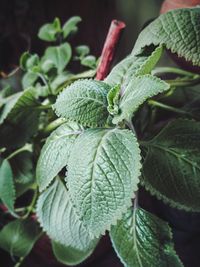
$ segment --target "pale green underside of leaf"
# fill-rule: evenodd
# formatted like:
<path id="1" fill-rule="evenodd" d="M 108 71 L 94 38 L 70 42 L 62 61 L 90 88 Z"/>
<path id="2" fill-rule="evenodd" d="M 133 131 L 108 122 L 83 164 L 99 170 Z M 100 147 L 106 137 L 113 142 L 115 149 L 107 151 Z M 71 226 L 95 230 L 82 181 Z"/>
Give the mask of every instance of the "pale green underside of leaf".
<path id="1" fill-rule="evenodd" d="M 60 181 L 57 178 L 52 185 L 45 191 L 41 194 L 38 200 L 37 205 L 37 218 L 45 232 L 46 231 L 50 238 L 59 243 L 67 247 L 71 247 L 75 249 L 80 250 L 86 251 L 91 248 L 96 244 L 97 240 L 93 240 L 90 235 L 89 232 L 79 219 L 71 202 L 69 198 L 69 194 L 64 184 Z"/>
<path id="2" fill-rule="evenodd" d="M 138 57 L 133 55 L 130 55 L 115 66 L 107 77 L 106 76 L 105 82 L 113 86 L 117 84 L 120 84 L 123 92 L 133 77 L 136 76 L 142 75 L 149 74 L 154 67 L 157 63 L 162 55 L 163 49 L 162 45 L 156 48 L 153 52 L 146 56 L 142 56 Z"/>
<path id="3" fill-rule="evenodd" d="M 11 167 L 8 161 L 8 160 L 5 159 L 1 164 L 0 169 L 0 198 L 2 201 L 11 212 L 14 212 L 15 192 L 14 182 L 13 179 L 13 175 Z"/>
<path id="4" fill-rule="evenodd" d="M 111 225 L 117 221 L 131 204 L 131 198 L 134 197 L 134 193 L 137 189 L 137 185 L 139 181 L 140 169 L 141 165 L 140 160 L 140 150 L 136 138 L 132 132 L 128 130 L 121 130 L 117 129 L 88 129 L 77 138 L 69 159 L 68 175 L 66 179 L 72 201 L 75 206 L 77 213 L 80 218 L 92 234 L 97 237 L 109 230 Z"/>
<path id="5" fill-rule="evenodd" d="M 124 216 L 122 220 L 118 222 L 117 226 L 112 226 L 110 234 L 111 238 L 114 248 L 125 267 L 166 267 L 170 266 L 177 267 L 183 267 L 182 263 L 176 254 L 172 240 L 172 235 L 171 230 L 167 223 L 160 219 L 154 215 L 140 208 L 135 209 L 134 211 L 131 207 Z"/>
<path id="6" fill-rule="evenodd" d="M 121 99 L 119 106 L 120 112 L 121 110 L 120 114 L 115 116 L 113 120 L 113 123 L 117 124 L 123 120 L 125 120 L 129 121 L 134 113 L 142 103 L 146 101 L 147 99 L 152 97 L 169 89 L 169 84 L 154 76 L 146 74 L 148 75 L 146 75 L 135 77 L 130 81 L 128 86 L 126 89 L 124 94 Z"/>
<path id="7" fill-rule="evenodd" d="M 89 250 L 85 251 L 78 250 L 71 247 L 66 247 L 58 243 L 54 242 L 52 242 L 52 246 L 53 252 L 57 260 L 62 263 L 67 265 L 72 266 L 76 265 L 82 262 L 91 255 L 94 249 L 93 247 L 92 249 L 90 248 Z"/>
<path id="8" fill-rule="evenodd" d="M 61 92 L 57 99 L 55 104 L 53 106 L 55 110 L 57 115 L 65 118 L 70 121 L 74 121 L 78 122 L 84 126 L 91 126 L 95 127 L 105 125 L 108 116 L 107 105 L 107 94 L 109 89 L 110 89 L 109 85 L 99 81 L 84 79 L 86 80 L 80 80 L 75 82 Z"/>
<path id="9" fill-rule="evenodd" d="M 143 183 L 146 189 L 150 191 L 155 196 L 171 206 L 176 208 L 183 209 L 187 211 L 193 211 L 200 212 L 200 133 L 200 122 L 179 119 L 171 123 L 167 126 L 152 140 L 144 144 L 148 147 L 148 153 L 143 166 Z"/>
<path id="10" fill-rule="evenodd" d="M 36 171 L 37 183 L 38 181 L 40 191 L 43 191 L 50 183 L 57 174 L 67 165 L 69 156 L 74 142 L 77 137 L 84 129 L 78 124 L 74 122 L 70 122 L 62 125 L 53 132 L 51 134 L 47 139 L 45 144 L 42 149 L 40 155 L 37 165 Z"/>
<path id="11" fill-rule="evenodd" d="M 30 252 L 33 246 L 39 237 L 41 233 L 41 232 L 37 223 L 32 219 L 26 219 L 24 220 L 16 220 L 6 224 L 0 232 L 0 247 L 5 250 L 13 256 L 24 257 Z"/>
<path id="12" fill-rule="evenodd" d="M 200 7 L 196 8 L 178 9 L 170 11 L 160 16 L 154 21 L 145 28 L 141 33 L 138 38 L 134 48 L 132 54 L 136 55 L 140 54 L 145 47 L 152 44 L 156 46 L 162 44 L 163 44 L 174 53 L 177 53 L 180 57 L 184 57 L 188 61 L 192 61 L 194 65 L 200 65 Z"/>

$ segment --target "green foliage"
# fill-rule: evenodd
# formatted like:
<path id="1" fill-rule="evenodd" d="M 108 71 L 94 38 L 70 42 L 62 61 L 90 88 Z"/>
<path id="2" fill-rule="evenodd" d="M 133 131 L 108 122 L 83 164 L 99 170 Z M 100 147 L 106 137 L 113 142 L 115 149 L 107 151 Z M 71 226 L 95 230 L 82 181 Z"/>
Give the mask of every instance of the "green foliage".
<path id="1" fill-rule="evenodd" d="M 62 25 L 58 18 L 41 27 L 38 34 L 39 38 L 51 43 L 40 56 L 26 52 L 21 56 L 19 64 L 23 72 L 20 86 L 12 86 L 17 72 L 0 81 L 1 90 L 0 95 L 0 188 L 1 210 L 7 208 L 8 220 L 11 216 L 19 218 L 5 225 L 1 222 L 2 228 L 0 232 L 0 247 L 19 259 L 15 266 L 20 265 L 42 233 L 34 219 L 39 221 L 43 231 L 50 237 L 54 254 L 59 262 L 72 266 L 81 263 L 93 252 L 102 234 L 109 231 L 115 249 L 123 264 L 128 267 L 183 266 L 175 252 L 171 231 L 167 223 L 148 212 L 140 208 L 139 189 L 142 184 L 153 195 L 172 207 L 196 212 L 200 212 L 199 201 L 199 150 L 199 93 L 200 75 L 174 67 L 170 67 L 168 63 L 162 67 L 163 61 L 159 62 L 166 48 L 199 66 L 200 31 L 199 8 L 179 9 L 160 16 L 142 31 L 131 54 L 116 65 L 102 82 L 93 79 L 96 72 L 97 60 L 90 52 L 89 47 L 83 44 L 72 48 L 68 38 L 77 32 L 80 17 L 74 16 Z M 74 60 L 84 71 L 80 73 L 71 71 Z M 134 210 L 132 206 L 132 198 L 134 198 Z"/>
<path id="2" fill-rule="evenodd" d="M 145 186 L 151 193 L 164 201 L 174 207 L 191 211 L 200 211 L 200 187 L 199 183 L 200 167 L 200 145 L 199 141 L 200 127 L 200 123 L 198 122 L 180 119 L 174 121 L 165 127 L 155 138 L 143 144 L 148 147 L 148 152 L 143 167 L 144 180 L 143 182 Z"/>
<path id="3" fill-rule="evenodd" d="M 75 206 L 78 215 L 94 236 L 99 237 L 100 234 L 104 234 L 105 230 L 109 230 L 110 226 L 114 223 L 131 204 L 131 199 L 134 195 L 134 191 L 136 191 L 140 173 L 140 150 L 136 138 L 132 132 L 128 130 L 114 129 L 89 129 L 79 136 L 76 141 L 72 152 L 69 159 L 68 172 L 66 179 L 72 201 Z"/>
<path id="4" fill-rule="evenodd" d="M 131 207 L 123 217 L 123 219 L 119 221 L 117 225 L 112 227 L 110 234 L 113 245 L 123 264 L 128 267 L 143 267 L 141 266 L 150 267 L 166 267 L 170 266 L 177 267 L 183 267 L 183 266 L 174 249 L 171 230 L 168 224 L 154 215 L 140 208 L 132 209 Z"/>
<path id="5" fill-rule="evenodd" d="M 75 121 L 85 126 L 92 126 L 96 127 L 99 126 L 103 126 L 106 122 L 108 116 L 107 105 L 107 93 L 110 87 L 106 84 L 102 82 L 93 80 L 81 80 L 74 83 L 65 89 L 58 97 L 54 106 L 55 111 L 57 115 L 65 118 L 70 121 Z"/>
<path id="6" fill-rule="evenodd" d="M 138 55 L 142 52 L 145 47 L 152 45 L 152 44 L 156 46 L 162 44 L 164 45 L 173 52 L 178 54 L 180 57 L 184 57 L 188 61 L 192 61 L 194 65 L 200 66 L 200 48 L 199 44 L 200 36 L 200 27 L 199 23 L 200 17 L 200 7 L 195 8 L 175 9 L 164 14 L 160 16 L 145 28 L 141 33 L 138 38 L 134 48 L 132 54 Z"/>
<path id="7" fill-rule="evenodd" d="M 37 223 L 31 219 L 21 220 L 19 219 L 6 224 L 0 232 L 0 247 L 10 253 L 12 257 L 14 256 L 23 257 L 27 256 L 29 254 L 35 243 L 38 239 L 41 233 Z"/>

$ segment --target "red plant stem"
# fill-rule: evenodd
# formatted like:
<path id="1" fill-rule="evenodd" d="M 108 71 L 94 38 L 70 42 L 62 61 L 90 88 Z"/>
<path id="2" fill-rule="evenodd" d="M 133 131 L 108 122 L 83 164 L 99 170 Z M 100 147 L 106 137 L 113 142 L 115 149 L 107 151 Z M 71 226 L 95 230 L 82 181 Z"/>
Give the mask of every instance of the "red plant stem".
<path id="1" fill-rule="evenodd" d="M 111 65 L 114 55 L 117 44 L 123 29 L 126 27 L 125 23 L 121 21 L 113 20 L 111 23 L 106 39 L 104 45 L 101 56 L 99 64 L 97 69 L 96 78 L 98 80 L 102 80 L 106 77 L 110 70 Z"/>

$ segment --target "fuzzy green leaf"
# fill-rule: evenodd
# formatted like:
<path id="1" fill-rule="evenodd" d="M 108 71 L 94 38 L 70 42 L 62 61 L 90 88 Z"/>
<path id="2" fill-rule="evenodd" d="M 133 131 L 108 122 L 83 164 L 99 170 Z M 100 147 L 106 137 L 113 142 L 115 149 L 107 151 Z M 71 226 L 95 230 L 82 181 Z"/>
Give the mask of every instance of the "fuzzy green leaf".
<path id="1" fill-rule="evenodd" d="M 105 124 L 108 116 L 107 105 L 107 94 L 110 88 L 111 87 L 103 82 L 92 80 L 88 80 L 80 80 L 75 82 L 68 87 L 62 92 L 60 94 L 57 99 L 55 104 L 53 106 L 55 110 L 57 115 L 66 118 L 67 120 L 74 121 L 78 122 L 85 126 L 95 126 L 93 127 L 101 126 Z"/>
<path id="2" fill-rule="evenodd" d="M 97 241 L 92 239 L 89 232 L 79 219 L 71 202 L 69 196 L 67 189 L 63 183 L 57 179 L 56 179 L 52 185 L 45 191 L 41 194 L 38 200 L 37 207 L 37 216 L 40 223 L 42 227 L 53 240 L 67 247 L 71 247 L 78 250 L 85 251 L 91 248 L 95 245 Z"/>
<path id="3" fill-rule="evenodd" d="M 113 245 L 124 266 L 129 267 L 166 267 L 170 266 L 177 267 L 184 267 L 179 258 L 176 254 L 172 240 L 172 235 L 171 230 L 168 224 L 154 215 L 140 208 L 133 210 L 131 207 L 124 216 L 122 220 L 118 222 L 117 226 L 112 226 L 110 234 Z"/>
<path id="4" fill-rule="evenodd" d="M 179 119 L 169 124 L 154 138 L 151 141 L 142 143 L 149 149 L 143 167 L 143 183 L 146 189 L 150 191 L 153 195 L 174 207 L 190 211 L 200 212 L 200 150 L 200 122 Z"/>
<path id="5" fill-rule="evenodd" d="M 52 242 L 52 246 L 53 252 L 55 256 L 58 261 L 69 266 L 73 266 L 81 263 L 82 262 L 91 255 L 94 249 L 95 248 L 91 248 L 86 251 L 83 251 L 75 249 L 71 247 L 67 247 L 55 242 Z"/>
<path id="6" fill-rule="evenodd" d="M 109 229 L 131 204 L 131 198 L 134 197 L 134 191 L 136 191 L 140 173 L 140 150 L 136 138 L 132 132 L 128 130 L 112 129 L 88 129 L 77 138 L 72 151 L 70 155 L 68 167 L 68 175 L 66 179 L 69 188 L 69 192 L 73 203 L 80 218 L 88 228 L 93 235 L 97 237 Z"/>
<path id="7" fill-rule="evenodd" d="M 0 198 L 2 201 L 11 212 L 14 212 L 15 194 L 15 190 L 13 178 L 13 175 L 11 167 L 8 161 L 7 159 L 3 160 L 0 166 Z"/>
<path id="8" fill-rule="evenodd" d="M 163 92 L 169 89 L 170 85 L 155 76 L 149 75 L 144 75 L 142 76 L 134 77 L 129 83 L 129 84 L 124 93 L 119 104 L 119 107 L 120 113 L 114 117 L 113 122 L 114 123 L 116 124 L 124 120 L 130 121 L 131 118 L 134 113 L 142 103 L 143 103 L 149 98 L 153 96 Z"/>
<path id="9" fill-rule="evenodd" d="M 63 29 L 63 34 L 64 38 L 66 38 L 72 33 L 76 33 L 76 32 L 78 29 L 77 25 L 80 21 L 81 22 L 82 19 L 78 16 L 73 16 L 75 17 L 71 17 L 63 26 L 62 31 Z"/>
<path id="10" fill-rule="evenodd" d="M 117 84 L 121 84 L 121 91 L 123 92 L 126 88 L 134 76 L 149 74 L 152 70 L 159 60 L 163 52 L 163 48 L 162 45 L 156 48 L 152 51 L 146 52 L 146 54 L 144 55 L 140 55 L 139 57 L 132 55 L 130 55 L 115 66 L 105 80 L 107 83 L 113 86 Z"/>
<path id="11" fill-rule="evenodd" d="M 58 18 L 55 18 L 53 22 L 54 23 L 48 23 L 42 26 L 39 31 L 38 36 L 41 40 L 52 42 L 50 41 L 56 41 L 57 39 L 57 34 L 61 32 L 61 28 L 60 21 Z"/>
<path id="12" fill-rule="evenodd" d="M 200 8 L 198 7 L 196 8 L 176 9 L 168 12 L 160 16 L 154 21 L 147 26 L 140 34 L 133 50 L 133 54 L 136 55 L 140 54 L 146 46 L 163 44 L 174 53 L 177 53 L 179 57 L 184 57 L 188 61 L 192 61 L 194 65 L 200 65 Z"/>
<path id="13" fill-rule="evenodd" d="M 45 52 L 44 56 L 42 60 L 48 60 L 52 61 L 57 68 L 58 69 L 58 73 L 61 73 L 67 65 L 69 62 L 71 58 L 72 54 L 71 48 L 70 44 L 66 42 L 67 43 L 64 43 L 59 46 L 52 46 L 47 48 Z"/>
<path id="14" fill-rule="evenodd" d="M 27 256 L 33 247 L 33 246 L 38 239 L 41 233 L 37 223 L 32 219 L 28 219 L 24 220 L 16 220 L 6 224 L 0 232 L 0 247 L 10 253 L 12 257 L 14 256 L 23 257 Z"/>
<path id="15" fill-rule="evenodd" d="M 81 126 L 74 122 L 69 122 L 71 123 L 66 123 L 57 128 L 47 139 L 45 144 L 42 149 L 37 165 L 36 171 L 36 175 L 40 190 L 43 191 L 50 183 L 53 179 L 61 170 L 61 169 L 67 165 L 69 156 L 74 142 L 77 137 L 83 130 Z"/>
<path id="16" fill-rule="evenodd" d="M 22 80 L 23 89 L 26 89 L 33 85 L 34 85 L 34 84 L 38 78 L 38 74 L 33 72 L 26 72 L 23 77 Z"/>

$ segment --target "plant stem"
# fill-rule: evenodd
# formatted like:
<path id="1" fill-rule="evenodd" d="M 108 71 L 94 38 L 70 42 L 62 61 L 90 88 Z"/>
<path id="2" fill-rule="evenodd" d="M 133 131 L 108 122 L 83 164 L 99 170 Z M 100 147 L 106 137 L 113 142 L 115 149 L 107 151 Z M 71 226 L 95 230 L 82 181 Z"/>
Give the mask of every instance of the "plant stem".
<path id="1" fill-rule="evenodd" d="M 200 75 L 197 75 L 192 78 L 190 79 L 179 79 L 169 80 L 165 80 L 165 82 L 169 83 L 171 87 L 172 86 L 179 87 L 191 86 L 196 85 L 200 83 Z"/>
<path id="2" fill-rule="evenodd" d="M 22 219 L 24 219 L 28 218 L 28 217 L 33 210 L 38 196 L 38 193 L 37 188 L 34 192 L 34 194 L 32 200 L 30 204 L 27 208 L 27 212 L 23 217 L 22 215 Z"/>
<path id="3" fill-rule="evenodd" d="M 197 75 L 196 74 L 188 71 L 173 67 L 157 67 L 159 68 L 155 68 L 152 72 L 153 75 L 165 73 L 170 73 L 177 74 L 185 76 L 193 77 Z"/>
<path id="4" fill-rule="evenodd" d="M 19 261 L 13 266 L 16 267 L 20 267 L 23 262 L 25 258 L 26 257 L 20 257 Z"/>
<path id="5" fill-rule="evenodd" d="M 18 154 L 24 151 L 28 151 L 31 152 L 32 150 L 32 145 L 30 144 L 25 144 L 24 146 L 16 150 L 12 153 L 6 158 L 8 160 L 14 157 Z"/>
<path id="6" fill-rule="evenodd" d="M 159 102 L 154 100 L 149 100 L 148 103 L 149 104 L 153 106 L 155 106 L 169 111 L 184 115 L 191 116 L 191 114 L 189 112 L 182 110 L 178 108 L 173 107 Z"/>
<path id="7" fill-rule="evenodd" d="M 65 122 L 67 121 L 63 118 L 59 118 L 55 120 L 50 123 L 43 129 L 42 134 L 43 134 L 45 135 L 50 133 Z"/>
<path id="8" fill-rule="evenodd" d="M 111 23 L 108 34 L 107 35 L 102 52 L 99 64 L 97 70 L 96 79 L 98 80 L 102 80 L 106 77 L 110 70 L 111 65 L 114 55 L 115 49 L 122 31 L 125 27 L 126 26 L 124 22 L 115 20 L 114 19 Z"/>

